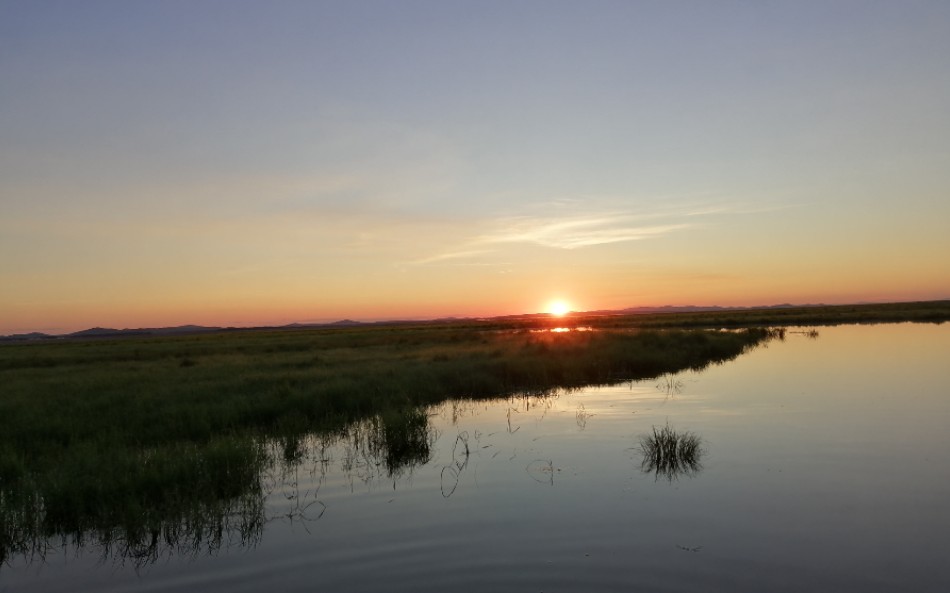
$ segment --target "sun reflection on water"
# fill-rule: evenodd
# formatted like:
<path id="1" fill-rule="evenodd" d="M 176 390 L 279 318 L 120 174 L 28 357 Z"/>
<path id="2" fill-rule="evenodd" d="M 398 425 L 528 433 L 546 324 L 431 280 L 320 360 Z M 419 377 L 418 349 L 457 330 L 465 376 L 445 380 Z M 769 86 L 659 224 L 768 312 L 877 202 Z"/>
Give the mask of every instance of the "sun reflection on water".
<path id="1" fill-rule="evenodd" d="M 579 332 L 585 332 L 594 331 L 592 327 L 588 326 L 573 327 L 575 328 L 567 327 L 559 327 L 540 329 L 535 329 L 529 330 L 533 333 L 556 333 Z"/>

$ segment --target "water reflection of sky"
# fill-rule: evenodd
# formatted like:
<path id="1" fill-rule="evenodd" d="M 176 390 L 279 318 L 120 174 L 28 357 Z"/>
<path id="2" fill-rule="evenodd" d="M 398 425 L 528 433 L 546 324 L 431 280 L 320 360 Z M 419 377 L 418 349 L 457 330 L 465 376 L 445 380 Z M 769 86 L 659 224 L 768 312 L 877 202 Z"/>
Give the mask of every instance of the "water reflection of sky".
<path id="1" fill-rule="evenodd" d="M 835 591 L 948 590 L 950 579 L 942 569 L 950 547 L 943 534 L 949 522 L 950 476 L 948 472 L 950 393 L 950 329 L 945 325 L 890 325 L 823 328 L 817 341 L 795 333 L 733 361 L 710 369 L 609 387 L 492 402 L 449 402 L 429 411 L 425 455 L 408 454 L 397 468 L 352 442 L 309 441 L 299 464 L 273 477 L 267 504 L 270 519 L 256 547 L 226 549 L 185 559 L 172 558 L 138 571 L 104 569 L 87 556 L 24 570 L 0 571 L 0 585 L 15 591 L 29 583 L 45 590 L 122 590 L 147 584 L 150 590 L 178 591 L 198 586 L 207 591 L 263 590 L 442 591 L 448 589 L 510 591 L 638 590 Z M 704 452 L 700 471 L 663 481 L 643 471 L 642 436 L 664 425 L 700 436 Z"/>

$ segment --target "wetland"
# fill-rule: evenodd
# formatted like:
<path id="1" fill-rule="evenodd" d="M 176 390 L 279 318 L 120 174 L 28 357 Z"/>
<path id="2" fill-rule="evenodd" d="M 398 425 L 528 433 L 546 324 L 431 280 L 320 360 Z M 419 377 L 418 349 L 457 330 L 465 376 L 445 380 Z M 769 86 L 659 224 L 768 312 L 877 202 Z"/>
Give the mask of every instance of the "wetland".
<path id="1" fill-rule="evenodd" d="M 95 340 L 0 348 L 4 389 L 0 402 L 0 590 L 258 590 L 272 586 L 287 590 L 620 590 L 945 590 L 950 581 L 940 567 L 950 548 L 942 539 L 949 521 L 948 435 L 941 426 L 950 414 L 950 328 L 936 323 L 745 328 L 719 318 L 703 329 L 617 328 L 589 318 L 564 327 L 591 331 L 531 331 L 526 327 L 414 327 L 251 333 L 153 339 Z"/>

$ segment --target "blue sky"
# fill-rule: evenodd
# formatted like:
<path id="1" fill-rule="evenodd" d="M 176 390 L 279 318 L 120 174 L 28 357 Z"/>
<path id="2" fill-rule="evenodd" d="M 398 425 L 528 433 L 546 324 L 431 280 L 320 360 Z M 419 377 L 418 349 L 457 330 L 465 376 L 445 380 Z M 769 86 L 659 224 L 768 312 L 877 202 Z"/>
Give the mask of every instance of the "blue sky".
<path id="1" fill-rule="evenodd" d="M 660 304 L 753 304 L 945 298 L 950 294 L 950 199 L 950 4 L 943 2 L 18 2 L 0 1 L 0 254 L 0 331 L 188 323 L 275 323 L 294 320 L 525 312 L 561 297 L 584 309 Z"/>

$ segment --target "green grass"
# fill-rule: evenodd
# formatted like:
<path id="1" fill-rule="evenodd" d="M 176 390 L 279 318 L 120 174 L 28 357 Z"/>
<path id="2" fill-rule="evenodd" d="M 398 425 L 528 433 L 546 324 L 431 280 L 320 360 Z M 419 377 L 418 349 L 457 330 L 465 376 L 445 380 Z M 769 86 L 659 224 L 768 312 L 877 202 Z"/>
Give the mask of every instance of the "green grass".
<path id="1" fill-rule="evenodd" d="M 455 397 L 489 397 L 645 377 L 731 358 L 764 337 L 762 330 L 737 333 L 681 332 L 573 332 L 568 334 L 376 329 L 369 330 L 222 334 L 148 340 L 69 342 L 1 348 L 0 355 L 0 478 L 6 478 L 40 462 L 47 452 L 70 449 L 81 443 L 146 448 L 179 441 L 202 442 L 219 435 L 252 429 L 270 432 L 303 432 L 331 428 L 396 404 L 424 405 Z"/>
<path id="2" fill-rule="evenodd" d="M 726 361 L 781 332 L 754 328 L 737 331 L 660 330 L 676 324 L 700 329 L 844 322 L 855 319 L 941 321 L 950 315 L 950 305 L 944 303 L 648 316 L 538 317 L 452 323 L 272 331 L 256 330 L 182 336 L 48 341 L 0 346 L 0 563 L 14 556 L 42 555 L 44 543 L 58 538 L 80 543 L 92 541 L 126 558 L 149 559 L 177 545 L 196 550 L 221 545 L 222 535 L 233 531 L 251 541 L 261 530 L 264 495 L 260 475 L 277 464 L 293 463 L 305 435 L 347 436 L 391 475 L 430 459 L 431 436 L 423 407 L 454 398 L 490 398 L 646 378 Z M 557 325 L 596 327 L 601 331 L 557 333 L 530 331 Z M 282 443 L 276 456 L 272 443 Z"/>
<path id="3" fill-rule="evenodd" d="M 447 327 L 371 328 L 303 331 L 242 332 L 176 337 L 51 342 L 0 347 L 0 520 L 0 557 L 29 553 L 37 537 L 70 536 L 74 541 L 91 540 L 144 557 L 154 556 L 154 547 L 185 524 L 190 538 L 213 542 L 221 524 L 237 514 L 234 500 L 253 510 L 263 506 L 259 475 L 276 460 L 266 454 L 270 440 L 283 440 L 284 461 L 292 461 L 297 441 L 309 434 L 343 434 L 355 425 L 362 426 L 363 446 L 391 474 L 428 460 L 430 437 L 424 406 L 453 398 L 489 398 L 647 377 L 728 360 L 772 335 L 763 329 L 736 332 L 668 331 L 539 333 L 524 331 L 477 331 Z"/>

